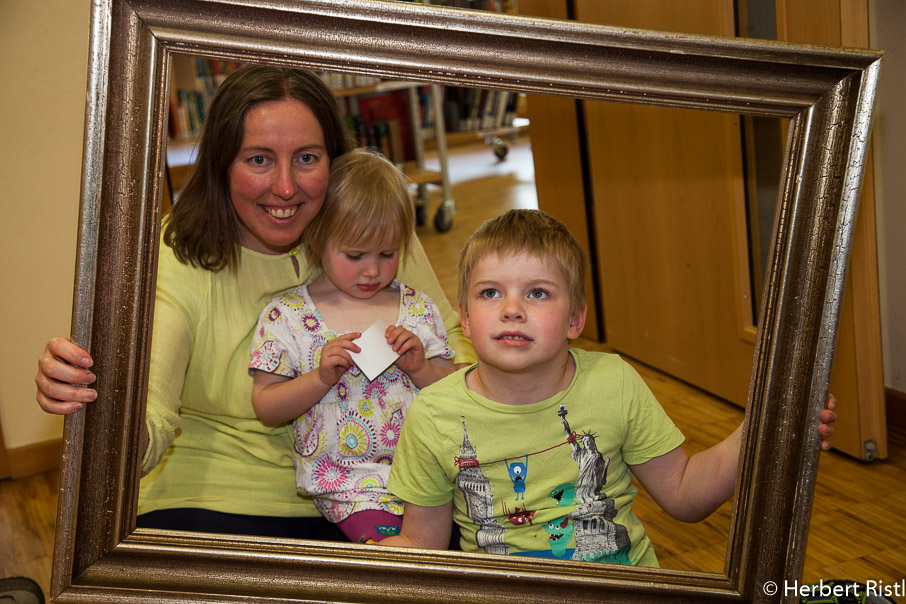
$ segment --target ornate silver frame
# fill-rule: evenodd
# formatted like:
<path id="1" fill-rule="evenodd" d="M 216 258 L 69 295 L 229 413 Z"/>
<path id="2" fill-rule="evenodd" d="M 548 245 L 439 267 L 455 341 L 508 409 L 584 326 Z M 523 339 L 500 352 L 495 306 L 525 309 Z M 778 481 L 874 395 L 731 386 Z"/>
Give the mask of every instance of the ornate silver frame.
<path id="1" fill-rule="evenodd" d="M 52 591 L 57 602 L 270 601 L 550 601 L 721 602 L 794 600 L 783 588 L 801 575 L 818 452 L 817 426 L 826 391 L 880 63 L 880 52 L 622 29 L 373 0 L 93 0 L 92 25 L 79 242 L 72 334 L 94 357 L 99 401 L 66 420 Z M 713 574 L 366 546 L 134 529 L 139 462 L 135 445 L 146 396 L 158 240 L 169 57 L 174 52 L 450 84 L 790 118 L 785 171 L 765 291 L 725 573 Z"/>

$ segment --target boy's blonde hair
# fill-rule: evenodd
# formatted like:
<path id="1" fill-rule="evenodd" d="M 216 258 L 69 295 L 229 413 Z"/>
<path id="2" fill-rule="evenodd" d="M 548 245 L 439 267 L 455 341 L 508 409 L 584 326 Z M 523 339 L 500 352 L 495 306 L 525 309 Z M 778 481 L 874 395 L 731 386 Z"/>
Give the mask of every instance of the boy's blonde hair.
<path id="1" fill-rule="evenodd" d="M 467 241 L 460 255 L 458 265 L 458 303 L 466 308 L 471 272 L 477 262 L 490 254 L 502 256 L 524 253 L 552 263 L 559 267 L 567 281 L 571 313 L 577 313 L 586 302 L 585 285 L 588 262 L 585 252 L 563 223 L 540 210 L 514 209 L 487 221 L 479 227 Z"/>
<path id="2" fill-rule="evenodd" d="M 342 155 L 332 161 L 328 186 L 322 208 L 303 233 L 306 257 L 313 267 L 319 264 L 329 238 L 333 238 L 334 246 L 372 246 L 387 241 L 401 249 L 401 258 L 405 256 L 414 233 L 415 217 L 414 204 L 410 197 L 406 178 L 400 169 L 380 154 L 360 147 Z"/>

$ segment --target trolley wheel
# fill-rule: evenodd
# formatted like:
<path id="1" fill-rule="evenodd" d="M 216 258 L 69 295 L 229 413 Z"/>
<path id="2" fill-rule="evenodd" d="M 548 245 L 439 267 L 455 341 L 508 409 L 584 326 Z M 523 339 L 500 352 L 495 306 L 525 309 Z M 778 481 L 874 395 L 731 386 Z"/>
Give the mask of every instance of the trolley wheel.
<path id="1" fill-rule="evenodd" d="M 486 143 L 492 147 L 492 151 L 499 161 L 503 161 L 506 157 L 508 153 L 508 146 L 500 137 L 494 136 L 486 139 Z"/>
<path id="2" fill-rule="evenodd" d="M 451 202 L 447 201 L 441 205 L 434 217 L 434 225 L 437 231 L 443 233 L 448 231 L 452 228 L 453 216 Z"/>
<path id="3" fill-rule="evenodd" d="M 45 600 L 43 592 L 38 584 L 30 578 L 24 577 L 9 577 L 0 579 L 0 600 L 10 600 L 15 603 L 28 604 L 44 604 Z"/>
<path id="4" fill-rule="evenodd" d="M 424 202 L 417 200 L 415 207 L 415 211 L 416 225 L 420 226 L 424 225 L 427 221 L 427 206 Z"/>
<path id="5" fill-rule="evenodd" d="M 428 195 L 420 187 L 418 192 L 415 197 L 414 201 L 415 207 L 415 217 L 417 226 L 422 226 L 427 222 L 428 208 Z"/>

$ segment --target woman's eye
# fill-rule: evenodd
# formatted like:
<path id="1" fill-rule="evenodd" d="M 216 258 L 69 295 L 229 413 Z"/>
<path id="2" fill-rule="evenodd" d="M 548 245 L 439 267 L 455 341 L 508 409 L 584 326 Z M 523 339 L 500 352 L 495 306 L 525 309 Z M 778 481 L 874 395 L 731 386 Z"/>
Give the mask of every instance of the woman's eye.
<path id="1" fill-rule="evenodd" d="M 297 160 L 299 163 L 306 164 L 313 163 L 316 159 L 315 155 L 308 153 L 298 155 Z"/>
<path id="2" fill-rule="evenodd" d="M 267 162 L 267 158 L 262 155 L 252 156 L 249 160 L 253 165 L 259 166 L 263 165 Z"/>
<path id="3" fill-rule="evenodd" d="M 544 299 L 548 297 L 548 293 L 542 289 L 534 289 L 529 292 L 529 298 L 534 299 Z"/>

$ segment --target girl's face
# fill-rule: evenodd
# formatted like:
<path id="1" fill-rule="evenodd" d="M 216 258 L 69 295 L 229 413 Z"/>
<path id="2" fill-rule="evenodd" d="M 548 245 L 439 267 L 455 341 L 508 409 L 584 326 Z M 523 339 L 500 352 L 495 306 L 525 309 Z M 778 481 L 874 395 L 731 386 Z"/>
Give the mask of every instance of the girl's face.
<path id="1" fill-rule="evenodd" d="M 243 247 L 267 254 L 277 254 L 289 251 L 296 245 L 303 231 L 321 208 L 327 187 L 330 163 L 326 150 L 323 131 L 317 119 L 307 105 L 294 98 L 260 103 L 248 110 L 244 123 L 244 134 L 240 149 L 228 170 L 228 180 L 231 200 L 240 222 L 240 242 Z"/>
<path id="2" fill-rule="evenodd" d="M 396 274 L 399 262 L 400 248 L 395 242 L 383 241 L 376 245 L 366 246 L 359 245 L 337 246 L 331 236 L 327 241 L 321 260 L 322 273 L 338 290 L 351 297 L 359 299 L 367 299 L 372 297 L 391 283 Z"/>

